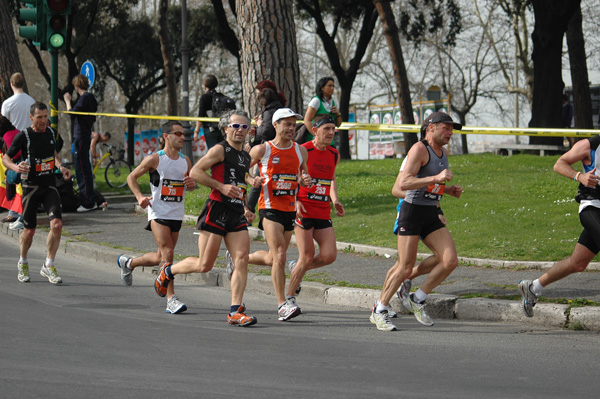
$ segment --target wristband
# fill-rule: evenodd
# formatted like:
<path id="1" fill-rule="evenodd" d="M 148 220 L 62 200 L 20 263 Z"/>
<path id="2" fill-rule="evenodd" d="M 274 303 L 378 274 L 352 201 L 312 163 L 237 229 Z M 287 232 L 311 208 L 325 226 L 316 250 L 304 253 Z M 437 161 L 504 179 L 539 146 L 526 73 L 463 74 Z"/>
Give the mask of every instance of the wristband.
<path id="1" fill-rule="evenodd" d="M 578 177 L 580 176 L 581 172 L 577 172 L 573 179 L 574 181 L 578 181 Z"/>

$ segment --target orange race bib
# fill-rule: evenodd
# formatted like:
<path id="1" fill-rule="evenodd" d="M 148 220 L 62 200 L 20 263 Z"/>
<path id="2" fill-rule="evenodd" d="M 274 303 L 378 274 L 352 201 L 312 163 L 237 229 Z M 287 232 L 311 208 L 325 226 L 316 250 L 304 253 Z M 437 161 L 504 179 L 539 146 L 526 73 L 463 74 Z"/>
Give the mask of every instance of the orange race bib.
<path id="1" fill-rule="evenodd" d="M 163 179 L 161 190 L 161 195 L 160 199 L 163 201 L 172 202 L 179 202 L 183 201 L 184 191 L 185 188 L 183 180 Z"/>
<path id="2" fill-rule="evenodd" d="M 440 184 L 436 183 L 428 186 L 424 194 L 424 197 L 430 199 L 436 200 L 440 201 L 444 193 L 445 185 L 446 184 Z"/>

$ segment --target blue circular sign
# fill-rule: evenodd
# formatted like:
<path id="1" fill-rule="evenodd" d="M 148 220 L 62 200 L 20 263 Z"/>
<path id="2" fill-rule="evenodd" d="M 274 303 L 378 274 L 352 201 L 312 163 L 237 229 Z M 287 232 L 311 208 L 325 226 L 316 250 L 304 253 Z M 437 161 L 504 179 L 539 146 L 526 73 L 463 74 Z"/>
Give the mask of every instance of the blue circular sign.
<path id="1" fill-rule="evenodd" d="M 95 69 L 94 65 L 92 61 L 88 60 L 83 63 L 80 73 L 88 78 L 89 82 L 89 88 L 91 89 L 95 81 Z"/>

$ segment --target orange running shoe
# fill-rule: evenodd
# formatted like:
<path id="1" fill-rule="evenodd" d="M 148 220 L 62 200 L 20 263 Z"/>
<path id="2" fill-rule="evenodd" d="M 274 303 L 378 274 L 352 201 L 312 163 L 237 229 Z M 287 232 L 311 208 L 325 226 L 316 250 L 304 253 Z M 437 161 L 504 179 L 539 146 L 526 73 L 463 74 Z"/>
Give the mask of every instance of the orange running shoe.
<path id="1" fill-rule="evenodd" d="M 161 297 L 165 297 L 167 293 L 167 288 L 170 283 L 172 279 L 167 276 L 165 272 L 166 267 L 171 266 L 171 262 L 161 262 L 157 277 L 154 284 L 156 293 Z"/>
<path id="2" fill-rule="evenodd" d="M 248 316 L 244 313 L 245 309 L 245 305 L 240 305 L 237 312 L 233 316 L 229 314 L 227 318 L 229 324 L 239 326 L 250 326 L 257 323 L 257 320 L 255 316 Z"/>

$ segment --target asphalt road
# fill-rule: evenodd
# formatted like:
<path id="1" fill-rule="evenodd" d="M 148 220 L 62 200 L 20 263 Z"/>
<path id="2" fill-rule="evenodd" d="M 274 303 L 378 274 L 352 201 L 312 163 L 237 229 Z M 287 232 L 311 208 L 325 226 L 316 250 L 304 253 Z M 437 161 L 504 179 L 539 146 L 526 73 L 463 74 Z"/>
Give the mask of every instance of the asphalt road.
<path id="1" fill-rule="evenodd" d="M 368 313 L 363 310 L 304 303 L 304 314 L 287 324 L 276 320 L 275 297 L 248 292 L 245 301 L 251 313 L 258 317 L 258 324 L 249 328 L 229 327 L 224 320 L 229 303 L 229 292 L 224 288 L 178 284 L 177 293 L 188 305 L 189 311 L 180 315 L 165 314 L 165 299 L 155 295 L 150 273 L 134 273 L 134 287 L 126 287 L 121 284 L 116 264 L 91 263 L 88 259 L 59 255 L 57 267 L 65 283 L 59 286 L 50 285 L 38 272 L 44 254 L 37 247 L 29 254 L 32 282 L 25 285 L 16 280 L 17 248 L 13 239 L 0 234 L 0 300 L 2 304 L 0 388 L 2 398 L 87 398 L 104 397 L 127 398 L 280 398 L 286 396 L 302 398 L 363 398 L 367 397 L 400 398 L 539 398 L 594 397 L 600 390 L 596 367 L 600 351 L 599 334 L 513 324 L 438 320 L 433 327 L 420 326 L 412 316 L 400 316 L 398 332 L 379 332 L 368 322 Z"/>

